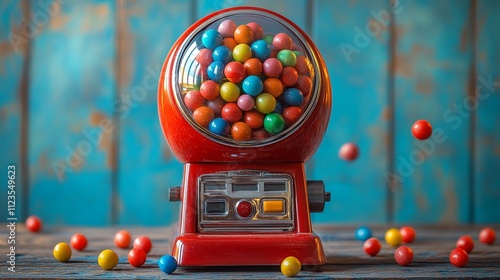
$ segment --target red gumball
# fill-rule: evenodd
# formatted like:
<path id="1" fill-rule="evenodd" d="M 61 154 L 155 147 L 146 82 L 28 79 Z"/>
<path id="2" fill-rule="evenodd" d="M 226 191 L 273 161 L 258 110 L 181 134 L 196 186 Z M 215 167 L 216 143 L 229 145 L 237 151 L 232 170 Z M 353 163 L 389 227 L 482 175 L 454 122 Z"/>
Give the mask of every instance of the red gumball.
<path id="1" fill-rule="evenodd" d="M 133 248 L 140 248 L 144 250 L 146 254 L 151 250 L 152 244 L 152 243 L 149 237 L 145 236 L 140 236 L 136 237 L 133 244 Z"/>
<path id="2" fill-rule="evenodd" d="M 187 107 L 191 110 L 193 111 L 197 109 L 199 107 L 204 105 L 205 100 L 201 94 L 200 91 L 196 90 L 192 90 L 187 92 L 183 99 L 186 106 Z"/>
<path id="3" fill-rule="evenodd" d="M 401 246 L 395 251 L 394 256 L 394 257 L 397 263 L 402 266 L 406 266 L 410 264 L 413 260 L 414 254 L 411 248 L 410 248 L 406 246 Z"/>
<path id="4" fill-rule="evenodd" d="M 404 226 L 400 228 L 400 232 L 402 237 L 403 242 L 408 243 L 412 243 L 415 238 L 416 234 L 414 229 L 412 227 L 408 226 Z"/>
<path id="5" fill-rule="evenodd" d="M 457 241 L 456 246 L 457 248 L 461 248 L 467 252 L 468 253 L 469 253 L 473 250 L 474 246 L 474 242 L 470 235 L 463 235 L 465 236 L 461 236 Z"/>
<path id="6" fill-rule="evenodd" d="M 375 237 L 371 237 L 365 241 L 363 246 L 365 253 L 366 253 L 371 256 L 375 256 L 379 253 L 381 249 L 381 245 L 380 241 L 376 238 Z"/>
<path id="7" fill-rule="evenodd" d="M 227 79 L 231 82 L 236 83 L 240 83 L 246 76 L 246 74 L 245 69 L 243 64 L 237 61 L 232 61 L 227 64 L 224 69 L 224 74 Z"/>
<path id="8" fill-rule="evenodd" d="M 32 232 L 36 232 L 40 231 L 42 227 L 42 223 L 39 217 L 33 215 L 29 217 L 28 217 L 25 222 L 25 225 L 28 230 Z"/>
<path id="9" fill-rule="evenodd" d="M 424 120 L 418 120 L 413 124 L 412 129 L 412 133 L 414 137 L 420 140 L 424 140 L 427 139 L 431 136 L 432 132 L 432 127 L 430 123 L 428 121 Z"/>
<path id="10" fill-rule="evenodd" d="M 449 257 L 450 262 L 455 266 L 459 267 L 463 267 L 467 265 L 469 260 L 469 257 L 466 251 L 461 248 L 457 248 L 453 250 L 452 250 Z"/>
<path id="11" fill-rule="evenodd" d="M 352 161 L 356 159 L 359 155 L 359 150 L 356 144 L 355 144 L 351 142 L 350 142 L 343 144 L 339 151 L 339 157 L 347 161 Z"/>
<path id="12" fill-rule="evenodd" d="M 83 234 L 79 233 L 75 233 L 71 238 L 70 240 L 71 246 L 75 249 L 80 251 L 84 249 L 87 245 L 87 240 L 85 236 Z"/>
<path id="13" fill-rule="evenodd" d="M 130 250 L 128 254 L 128 260 L 131 265 L 135 267 L 141 267 L 145 262 L 147 258 L 147 255 L 145 251 L 141 248 L 134 248 Z"/>
<path id="14" fill-rule="evenodd" d="M 223 106 L 221 113 L 222 118 L 224 118 L 227 122 L 231 123 L 235 123 L 239 121 L 242 117 L 243 113 L 236 103 L 227 103 L 227 104 Z"/>
<path id="15" fill-rule="evenodd" d="M 125 230 L 119 230 L 115 235 L 114 240 L 115 244 L 117 247 L 125 249 L 129 247 L 131 239 L 131 236 L 129 232 Z"/>
<path id="16" fill-rule="evenodd" d="M 491 228 L 487 227 L 480 231 L 479 238 L 480 242 L 484 243 L 485 244 L 492 244 L 495 242 L 496 236 L 495 231 Z"/>

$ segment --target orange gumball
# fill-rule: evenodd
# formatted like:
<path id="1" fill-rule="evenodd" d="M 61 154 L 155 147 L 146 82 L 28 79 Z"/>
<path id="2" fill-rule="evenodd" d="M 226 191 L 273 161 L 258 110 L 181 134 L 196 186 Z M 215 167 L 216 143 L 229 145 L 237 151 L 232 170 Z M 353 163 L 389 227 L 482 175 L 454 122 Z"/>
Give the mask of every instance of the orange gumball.
<path id="1" fill-rule="evenodd" d="M 262 72 L 262 62 L 257 58 L 250 58 L 244 62 L 244 68 L 247 75 L 247 76 L 252 75 L 259 76 Z"/>
<path id="2" fill-rule="evenodd" d="M 247 25 L 239 25 L 234 32 L 234 39 L 240 44 L 245 44 L 249 45 L 253 42 L 254 38 L 253 30 Z"/>
<path id="3" fill-rule="evenodd" d="M 231 126 L 231 135 L 234 140 L 244 140 L 242 141 L 250 140 L 252 133 L 252 132 L 249 126 L 243 122 L 237 122 Z"/>
<path id="4" fill-rule="evenodd" d="M 252 110 L 245 113 L 243 117 L 244 123 L 248 125 L 251 129 L 258 129 L 262 128 L 263 124 L 264 116 L 263 114 L 256 110 Z"/>
<path id="5" fill-rule="evenodd" d="M 196 109 L 193 113 L 193 117 L 196 121 L 197 123 L 206 128 L 208 128 L 209 123 L 215 118 L 215 116 L 214 111 L 210 108 L 206 106 L 201 106 Z"/>
<path id="6" fill-rule="evenodd" d="M 282 93 L 284 89 L 284 85 L 283 84 L 279 79 L 275 78 L 267 78 L 263 83 L 263 92 L 265 92 L 269 93 L 275 97 L 275 98 L 279 97 Z"/>
<path id="7" fill-rule="evenodd" d="M 232 51 L 237 44 L 238 46 L 238 42 L 233 38 L 224 38 L 222 42 L 222 45 L 227 47 L 228 49 Z"/>

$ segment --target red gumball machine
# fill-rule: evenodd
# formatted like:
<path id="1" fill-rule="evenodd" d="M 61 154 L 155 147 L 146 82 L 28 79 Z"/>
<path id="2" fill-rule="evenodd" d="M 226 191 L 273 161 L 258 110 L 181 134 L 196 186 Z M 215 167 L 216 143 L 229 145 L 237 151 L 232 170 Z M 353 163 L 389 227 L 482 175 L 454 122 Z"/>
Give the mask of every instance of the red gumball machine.
<path id="1" fill-rule="evenodd" d="M 318 147 L 326 130 L 331 110 L 331 89 L 326 66 L 318 50 L 307 34 L 291 21 L 272 11 L 254 7 L 238 7 L 222 10 L 206 16 L 187 29 L 170 50 L 162 69 L 159 85 L 159 117 L 164 134 L 174 155 L 184 164 L 182 187 L 170 188 L 170 201 L 181 201 L 178 235 L 172 245 L 172 254 L 183 267 L 216 266 L 278 265 L 287 257 L 294 256 L 304 265 L 320 265 L 325 263 L 321 240 L 312 232 L 310 212 L 322 212 L 326 201 L 330 201 L 330 194 L 326 192 L 322 181 L 306 181 L 305 162 L 310 159 Z"/>

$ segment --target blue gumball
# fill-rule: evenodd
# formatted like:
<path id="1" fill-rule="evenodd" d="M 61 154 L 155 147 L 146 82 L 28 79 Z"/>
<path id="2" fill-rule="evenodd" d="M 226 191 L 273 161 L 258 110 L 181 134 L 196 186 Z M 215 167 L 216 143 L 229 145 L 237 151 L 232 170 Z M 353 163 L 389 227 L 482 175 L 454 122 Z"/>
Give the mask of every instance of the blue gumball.
<path id="1" fill-rule="evenodd" d="M 257 76 L 253 75 L 250 75 L 244 79 L 242 83 L 242 88 L 244 92 L 254 97 L 258 96 L 262 91 L 263 89 L 263 83 L 261 79 Z"/>
<path id="2" fill-rule="evenodd" d="M 210 79 L 216 82 L 220 82 L 224 75 L 224 70 L 225 64 L 220 61 L 212 61 L 207 68 L 207 74 L 209 78 Z"/>
<path id="3" fill-rule="evenodd" d="M 227 122 L 227 121 L 222 118 L 214 118 L 209 124 L 209 131 L 210 131 L 218 135 L 225 136 L 227 136 L 229 133 L 229 126 Z"/>
<path id="4" fill-rule="evenodd" d="M 177 268 L 177 262 L 175 258 L 169 255 L 163 255 L 158 261 L 158 263 L 159 269 L 165 273 L 170 274 L 174 272 Z"/>
<path id="5" fill-rule="evenodd" d="M 271 52 L 271 48 L 269 44 L 264 40 L 256 40 L 251 46 L 253 56 L 257 58 L 262 61 L 264 61 L 268 58 L 270 57 Z"/>
<path id="6" fill-rule="evenodd" d="M 363 241 L 363 242 L 372 237 L 372 232 L 370 228 L 365 226 L 361 226 L 355 230 L 355 238 L 358 240 Z"/>
<path id="7" fill-rule="evenodd" d="M 281 102 L 277 102 L 276 105 L 275 109 L 272 111 L 275 113 L 277 113 L 281 115 L 283 112 L 283 106 Z"/>
<path id="8" fill-rule="evenodd" d="M 203 45 L 207 48 L 212 50 L 214 49 L 222 43 L 222 37 L 220 33 L 217 30 L 213 29 L 207 29 L 203 34 L 201 40 Z"/>
<path id="9" fill-rule="evenodd" d="M 222 45 L 215 48 L 212 54 L 212 57 L 214 61 L 220 61 L 224 63 L 225 64 L 229 63 L 232 59 L 232 55 L 230 50 L 226 46 L 222 46 Z"/>
<path id="10" fill-rule="evenodd" d="M 304 98 L 302 94 L 299 89 L 295 88 L 287 88 L 282 94 L 282 98 L 284 102 L 287 106 L 301 106 L 303 102 Z"/>

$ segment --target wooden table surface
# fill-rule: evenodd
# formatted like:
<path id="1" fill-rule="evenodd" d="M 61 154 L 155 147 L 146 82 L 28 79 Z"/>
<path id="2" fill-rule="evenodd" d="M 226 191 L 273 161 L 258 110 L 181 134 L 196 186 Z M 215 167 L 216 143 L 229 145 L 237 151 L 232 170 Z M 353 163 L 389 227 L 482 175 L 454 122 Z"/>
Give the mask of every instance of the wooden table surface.
<path id="1" fill-rule="evenodd" d="M 173 227 L 151 228 L 122 228 L 129 230 L 133 236 L 146 235 L 152 239 L 153 247 L 144 266 L 140 268 L 135 268 L 129 265 L 126 258 L 128 250 L 115 248 L 112 238 L 119 228 L 44 228 L 43 231 L 35 234 L 27 231 L 22 224 L 18 224 L 15 231 L 16 249 L 15 272 L 8 271 L 9 264 L 5 261 L 10 246 L 7 242 L 10 232 L 6 225 L 2 224 L 0 232 L 1 253 L 3 259 L 0 274 L 0 278 L 29 278 L 50 279 L 73 278 L 102 278 L 115 279 L 132 278 L 145 279 L 158 278 L 183 279 L 285 279 L 278 267 L 236 267 L 226 268 L 222 267 L 192 270 L 183 268 L 177 270 L 171 275 L 164 274 L 157 268 L 157 261 L 163 254 L 170 253 L 170 243 L 174 232 Z M 447 278 L 451 279 L 462 278 L 500 278 L 500 239 L 493 245 L 482 244 L 477 239 L 481 226 L 415 226 L 417 238 L 410 246 L 414 252 L 414 261 L 407 267 L 398 266 L 393 259 L 394 248 L 382 242 L 382 251 L 375 257 L 370 257 L 363 252 L 362 243 L 354 239 L 355 226 L 330 226 L 323 225 L 315 227 L 315 232 L 322 238 L 327 261 L 318 271 L 302 270 L 295 278 L 319 279 L 366 278 Z M 57 262 L 52 255 L 53 246 L 61 241 L 69 242 L 70 236 L 78 231 L 86 235 L 89 241 L 87 248 L 82 252 L 74 250 L 70 261 L 66 263 Z M 449 263 L 449 255 L 459 237 L 466 234 L 471 235 L 475 241 L 475 248 L 469 256 L 469 264 L 464 268 L 457 268 Z M 105 271 L 97 265 L 97 256 L 102 249 L 111 248 L 119 255 L 119 263 L 113 270 Z M 388 226 L 371 226 L 375 237 L 382 241 Z M 500 233 L 500 225 L 494 225 L 495 232 Z"/>

